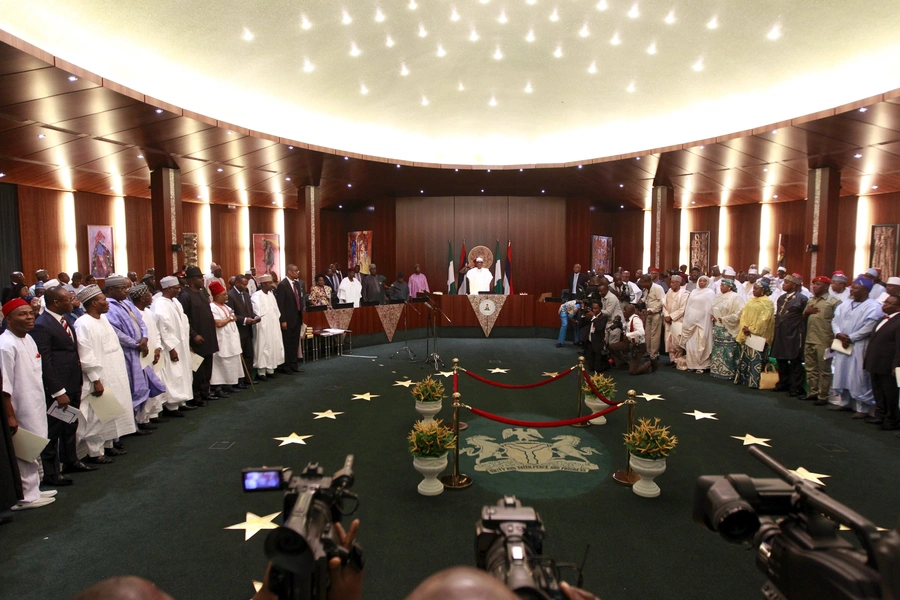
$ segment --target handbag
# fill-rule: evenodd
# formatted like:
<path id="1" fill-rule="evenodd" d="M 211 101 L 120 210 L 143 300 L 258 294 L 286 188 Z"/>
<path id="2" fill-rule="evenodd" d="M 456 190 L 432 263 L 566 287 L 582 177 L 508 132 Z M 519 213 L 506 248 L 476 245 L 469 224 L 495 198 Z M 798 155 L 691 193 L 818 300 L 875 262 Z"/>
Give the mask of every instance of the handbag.
<path id="1" fill-rule="evenodd" d="M 771 363 L 767 361 L 766 365 L 760 375 L 759 390 L 770 390 L 775 388 L 779 380 L 779 376 L 776 369 Z"/>

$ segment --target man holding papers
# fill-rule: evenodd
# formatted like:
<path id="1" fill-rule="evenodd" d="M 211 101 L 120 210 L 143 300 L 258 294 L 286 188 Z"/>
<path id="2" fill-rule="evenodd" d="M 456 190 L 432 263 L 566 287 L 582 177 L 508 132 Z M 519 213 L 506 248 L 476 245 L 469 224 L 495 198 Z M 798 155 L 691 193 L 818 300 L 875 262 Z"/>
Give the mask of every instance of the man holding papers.
<path id="1" fill-rule="evenodd" d="M 785 391 L 795 397 L 805 396 L 803 388 L 804 381 L 802 360 L 803 360 L 803 341 L 805 325 L 804 313 L 808 300 L 801 292 L 802 286 L 802 277 L 796 273 L 785 276 L 782 282 L 782 295 L 778 297 L 775 313 L 775 331 L 772 346 L 772 356 L 778 360 L 779 381 L 773 391 Z"/>
<path id="2" fill-rule="evenodd" d="M 133 414 L 130 388 L 125 359 L 117 334 L 107 319 L 109 304 L 97 285 L 83 287 L 76 296 L 87 313 L 76 321 L 75 326 L 83 375 L 81 414 L 78 430 L 78 455 L 88 457 L 83 460 L 96 464 L 107 464 L 115 461 L 109 457 L 124 454 L 125 450 L 114 448 L 113 440 L 135 432 L 136 428 Z"/>
<path id="3" fill-rule="evenodd" d="M 812 284 L 813 297 L 808 301 L 804 314 L 806 321 L 806 335 L 804 347 L 804 357 L 809 393 L 805 399 L 811 401 L 816 405 L 826 405 L 831 394 L 832 382 L 832 362 L 830 349 L 834 340 L 832 324 L 837 307 L 842 303 L 841 299 L 830 293 L 831 279 L 825 276 L 818 276 L 813 279 Z"/>
<path id="4" fill-rule="evenodd" d="M 870 373 L 875 403 L 874 415 L 865 419 L 867 423 L 878 425 L 885 430 L 894 430 L 900 428 L 900 408 L 898 404 L 900 392 L 895 374 L 900 366 L 900 321 L 897 317 L 900 312 L 900 295 L 890 294 L 882 303 L 883 319 L 878 323 L 869 343 L 864 360 L 865 370 Z"/>
<path id="5" fill-rule="evenodd" d="M 0 369 L 2 373 L 2 400 L 13 437 L 24 498 L 12 507 L 13 511 L 34 508 L 53 503 L 55 492 L 41 492 L 39 488 L 40 481 L 38 455 L 47 442 L 48 425 L 44 395 L 41 358 L 34 340 L 27 333 L 34 328 L 34 314 L 28 303 L 18 297 L 3 305 L 3 312 L 6 317 L 7 329 L 0 337 Z M 43 437 L 43 445 L 38 441 Z"/>

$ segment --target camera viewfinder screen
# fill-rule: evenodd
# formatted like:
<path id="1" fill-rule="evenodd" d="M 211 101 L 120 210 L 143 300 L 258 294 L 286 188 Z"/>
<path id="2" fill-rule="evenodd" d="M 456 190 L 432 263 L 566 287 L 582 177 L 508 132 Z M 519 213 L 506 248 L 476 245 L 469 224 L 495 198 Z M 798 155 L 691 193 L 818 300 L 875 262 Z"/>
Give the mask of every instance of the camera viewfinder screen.
<path id="1" fill-rule="evenodd" d="M 243 487 L 245 491 L 260 491 L 281 489 L 281 470 L 257 470 L 243 473 Z"/>

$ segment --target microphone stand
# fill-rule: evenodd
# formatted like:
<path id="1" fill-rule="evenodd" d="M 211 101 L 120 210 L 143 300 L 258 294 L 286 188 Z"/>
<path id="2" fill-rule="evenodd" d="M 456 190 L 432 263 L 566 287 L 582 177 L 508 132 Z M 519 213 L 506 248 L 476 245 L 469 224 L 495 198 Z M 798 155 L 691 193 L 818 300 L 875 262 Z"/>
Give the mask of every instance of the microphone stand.
<path id="1" fill-rule="evenodd" d="M 406 309 L 404 312 L 404 330 L 405 334 L 404 346 L 396 352 L 389 358 L 393 359 L 397 355 L 405 351 L 407 354 L 411 362 L 416 362 L 416 355 L 411 349 L 408 344 L 408 309 L 412 308 L 414 310 L 420 315 L 422 314 L 412 305 L 408 296 L 404 304 Z"/>
<path id="2" fill-rule="evenodd" d="M 450 324 L 452 321 L 434 301 L 432 295 L 425 293 L 429 301 L 425 303 L 426 308 L 430 309 L 429 314 L 429 322 L 431 327 L 434 352 L 427 354 L 425 361 L 425 365 L 433 365 L 436 371 L 440 371 L 444 364 L 438 353 L 438 341 L 436 325 L 435 321 L 440 320 L 436 317 L 436 313 L 440 313 Z M 428 339 L 426 336 L 426 353 L 428 353 Z"/>

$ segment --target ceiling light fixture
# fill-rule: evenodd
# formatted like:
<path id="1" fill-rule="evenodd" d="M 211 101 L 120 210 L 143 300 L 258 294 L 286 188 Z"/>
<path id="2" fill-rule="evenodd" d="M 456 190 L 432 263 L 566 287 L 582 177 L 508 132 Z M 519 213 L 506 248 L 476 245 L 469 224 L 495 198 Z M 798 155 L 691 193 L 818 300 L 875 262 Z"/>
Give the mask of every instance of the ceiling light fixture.
<path id="1" fill-rule="evenodd" d="M 396 168 L 400 169 L 398 168 L 401 168 L 401 166 L 402 165 L 398 164 L 397 163 Z"/>
<path id="2" fill-rule="evenodd" d="M 40 135 L 39 133 L 37 137 L 40 139 L 44 139 L 46 136 L 45 134 L 41 133 Z"/>
<path id="3" fill-rule="evenodd" d="M 0 173 L 0 178 L 2 178 L 6 176 L 5 173 L 1 172 Z"/>
<path id="4" fill-rule="evenodd" d="M 292 150 L 295 148 L 292 146 L 287 147 L 290 149 L 288 150 Z"/>
<path id="5" fill-rule="evenodd" d="M 458 86 L 458 90 L 460 91 L 464 91 L 465 89 L 465 88 L 462 82 L 459 82 Z"/>
<path id="6" fill-rule="evenodd" d="M 634 82 L 631 82 L 627 88 L 626 87 L 626 91 L 630 93 L 634 93 L 636 90 L 636 86 Z"/>
<path id="7" fill-rule="evenodd" d="M 502 10 L 500 15 L 498 18 L 498 22 L 501 24 L 505 24 L 509 21 L 504 10 Z"/>
<path id="8" fill-rule="evenodd" d="M 363 96 L 364 95 L 368 94 L 369 91 L 365 84 L 361 84 L 360 88 L 360 92 Z"/>
<path id="9" fill-rule="evenodd" d="M 162 109 L 158 108 L 157 108 L 155 112 L 158 114 L 160 114 L 164 111 Z"/>
<path id="10" fill-rule="evenodd" d="M 343 160 L 349 160 L 349 157 L 347 156 L 342 157 L 345 159 Z"/>
<path id="11" fill-rule="evenodd" d="M 361 52 L 361 51 L 355 42 L 351 42 L 351 47 L 350 52 L 349 54 L 354 57 L 360 56 Z"/>
<path id="12" fill-rule="evenodd" d="M 341 22 L 345 25 L 349 25 L 352 21 L 352 19 L 347 10 L 342 10 L 342 18 Z"/>
<path id="13" fill-rule="evenodd" d="M 301 27 L 303 30 L 307 30 L 311 28 L 312 26 L 311 22 L 309 20 L 306 15 L 302 14 L 301 15 Z"/>
<path id="14" fill-rule="evenodd" d="M 590 33 L 587 22 L 585 23 L 578 33 L 580 37 L 587 38 L 590 34 Z"/>
<path id="15" fill-rule="evenodd" d="M 600 0 L 596 6 L 597 11 L 604 11 L 608 9 L 608 5 L 607 0 Z"/>
<path id="16" fill-rule="evenodd" d="M 665 21 L 668 24 L 673 24 L 676 20 L 674 9 L 667 14 Z"/>
<path id="17" fill-rule="evenodd" d="M 416 10 L 418 6 L 415 0 L 410 0 L 410 1 L 408 4 L 408 8 L 411 10 Z"/>
<path id="18" fill-rule="evenodd" d="M 418 36 L 422 38 L 423 38 L 427 37 L 428 33 L 423 24 L 419 24 L 418 32 Z"/>
<path id="19" fill-rule="evenodd" d="M 497 106 L 497 102 L 496 98 L 492 96 L 489 102 L 489 105 L 493 107 Z"/>
<path id="20" fill-rule="evenodd" d="M 782 34 L 780 25 L 776 24 L 771 28 L 766 37 L 770 40 L 774 41 L 780 38 Z"/>
<path id="21" fill-rule="evenodd" d="M 620 205 L 620 209 L 624 209 L 624 205 Z"/>
<path id="22" fill-rule="evenodd" d="M 863 113 L 867 112 L 868 109 L 865 107 L 861 107 L 859 110 L 859 112 Z"/>
<path id="23" fill-rule="evenodd" d="M 385 16 L 381 9 L 377 8 L 376 10 L 375 19 L 376 22 L 382 22 L 385 20 Z"/>
<path id="24" fill-rule="evenodd" d="M 698 72 L 703 70 L 704 68 L 704 64 L 703 59 L 701 56 L 692 66 L 693 70 L 697 71 Z"/>
<path id="25" fill-rule="evenodd" d="M 621 188 L 624 188 L 624 184 L 619 184 L 620 189 Z"/>
<path id="26" fill-rule="evenodd" d="M 773 130 L 772 133 L 773 135 L 778 133 L 778 130 Z"/>
<path id="27" fill-rule="evenodd" d="M 714 16 L 707 22 L 706 27 L 709 29 L 715 29 L 717 28 L 719 24 L 718 20 L 716 16 Z"/>
<path id="28" fill-rule="evenodd" d="M 577 167 L 578 169 L 582 169 L 583 167 L 582 165 L 578 165 Z"/>
<path id="29" fill-rule="evenodd" d="M 390 35 L 389 34 L 386 38 L 386 46 L 390 48 L 390 47 L 394 47 L 395 43 L 394 41 Z"/>
<path id="30" fill-rule="evenodd" d="M 874 189 L 878 189 L 879 186 L 878 185 L 875 185 L 871 186 L 871 189 L 876 190 Z"/>
<path id="31" fill-rule="evenodd" d="M 492 56 L 495 60 L 500 60 L 503 58 L 503 54 L 500 47 L 498 45 L 495 50 L 495 51 Z"/>
<path id="32" fill-rule="evenodd" d="M 627 13 L 630 18 L 635 19 L 639 17 L 640 15 L 639 7 L 637 3 L 635 3 L 631 8 L 628 13 Z"/>
<path id="33" fill-rule="evenodd" d="M 563 54 L 561 46 L 557 46 L 553 54 L 553 56 L 557 58 L 562 58 Z"/>
<path id="34" fill-rule="evenodd" d="M 347 186 L 349 188 L 353 187 L 352 186 L 352 184 L 348 183 Z"/>
<path id="35" fill-rule="evenodd" d="M 287 177 L 286 176 L 285 181 L 291 181 L 291 177 Z"/>
<path id="36" fill-rule="evenodd" d="M 621 43 L 621 39 L 618 32 L 615 32 L 613 36 L 609 42 L 613 45 L 620 45 Z"/>
<path id="37" fill-rule="evenodd" d="M 862 157 L 862 154 L 860 153 L 856 153 L 854 156 L 854 158 L 858 158 L 857 159 Z"/>
<path id="38" fill-rule="evenodd" d="M 229 135 L 233 135 L 234 132 L 230 130 L 228 130 L 227 133 Z"/>
<path id="39" fill-rule="evenodd" d="M 423 95 L 421 99 L 421 105 L 424 106 L 428 106 L 429 104 L 429 102 L 426 96 Z"/>
<path id="40" fill-rule="evenodd" d="M 446 52 L 442 45 L 438 43 L 437 51 L 436 53 L 439 58 L 446 56 Z"/>
<path id="41" fill-rule="evenodd" d="M 559 21 L 559 16 L 557 7 L 556 9 L 555 7 L 549 18 L 551 22 L 555 22 Z"/>
<path id="42" fill-rule="evenodd" d="M 71 75 L 67 78 L 70 82 L 74 82 L 78 80 L 78 77 L 73 75 Z"/>
<path id="43" fill-rule="evenodd" d="M 313 71 L 315 67 L 314 66 L 307 57 L 306 59 L 305 57 L 304 62 L 303 71 L 308 73 Z"/>
<path id="44" fill-rule="evenodd" d="M 401 68 L 400 72 L 401 76 L 407 76 L 409 75 L 409 71 L 405 63 L 401 63 Z"/>
<path id="45" fill-rule="evenodd" d="M 773 194 L 773 199 L 777 199 L 778 197 L 778 196 L 776 193 L 774 196 Z"/>
<path id="46" fill-rule="evenodd" d="M 589 74 L 596 74 L 597 72 L 597 68 L 596 63 L 594 60 L 589 66 L 587 70 Z"/>
<path id="47" fill-rule="evenodd" d="M 531 83 L 532 82 L 528 81 L 524 89 L 524 93 L 530 94 L 533 92 L 533 88 Z"/>
<path id="48" fill-rule="evenodd" d="M 450 19 L 455 22 L 460 20 L 460 16 L 456 8 L 454 7 L 453 6 L 451 14 Z"/>
<path id="49" fill-rule="evenodd" d="M 138 153 L 137 158 L 143 158 L 145 157 L 141 154 L 139 154 Z"/>
<path id="50" fill-rule="evenodd" d="M 479 35 L 478 35 L 476 30 L 473 28 L 470 33 L 469 38 L 470 41 L 475 42 L 479 40 Z"/>
<path id="51" fill-rule="evenodd" d="M 242 39 L 248 42 L 253 41 L 253 40 L 255 36 L 254 35 L 248 28 L 244 27 L 243 30 Z"/>
<path id="52" fill-rule="evenodd" d="M 657 47 L 655 42 L 653 42 L 647 49 L 647 53 L 651 55 L 653 55 L 657 54 Z"/>
<path id="53" fill-rule="evenodd" d="M 221 168 L 217 168 L 217 172 L 223 172 L 224 170 L 224 169 L 220 167 Z"/>
<path id="54" fill-rule="evenodd" d="M 702 145 L 698 147 L 700 148 L 698 149 L 702 150 L 706 147 Z"/>
<path id="55" fill-rule="evenodd" d="M 535 30 L 531 29 L 526 36 L 525 39 L 528 42 L 534 42 L 535 40 L 535 36 L 534 31 Z"/>

